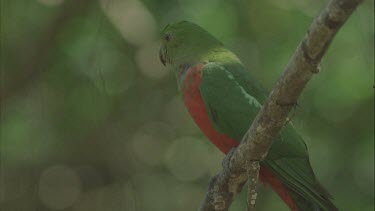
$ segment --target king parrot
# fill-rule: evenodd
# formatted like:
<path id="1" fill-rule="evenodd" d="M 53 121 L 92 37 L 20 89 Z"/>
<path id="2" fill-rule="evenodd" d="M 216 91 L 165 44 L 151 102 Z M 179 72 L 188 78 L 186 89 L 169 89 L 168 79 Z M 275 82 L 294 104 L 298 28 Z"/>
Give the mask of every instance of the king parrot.
<path id="1" fill-rule="evenodd" d="M 191 116 L 202 131 L 222 152 L 227 153 L 239 144 L 267 97 L 267 91 L 246 69 L 237 56 L 213 36 L 198 25 L 187 21 L 183 21 L 166 26 L 162 33 L 161 44 L 159 55 L 162 63 L 171 67 L 174 71 L 177 78 L 177 82 L 185 104 Z M 291 123 L 287 123 L 283 128 L 271 147 L 267 156 L 261 163 L 260 174 L 260 180 L 264 183 L 269 185 L 293 211 L 312 211 L 323 210 L 327 211 L 338 210 L 331 201 L 332 197 L 317 180 L 310 164 L 306 145 Z"/>

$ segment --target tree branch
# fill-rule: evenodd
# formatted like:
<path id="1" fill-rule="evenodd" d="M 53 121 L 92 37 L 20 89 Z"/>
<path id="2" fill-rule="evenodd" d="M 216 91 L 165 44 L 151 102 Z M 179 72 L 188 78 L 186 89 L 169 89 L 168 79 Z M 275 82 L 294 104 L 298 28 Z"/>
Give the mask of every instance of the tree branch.
<path id="1" fill-rule="evenodd" d="M 284 72 L 276 84 L 266 102 L 256 117 L 242 141 L 238 147 L 230 152 L 223 161 L 223 169 L 215 176 L 211 179 L 206 196 L 200 208 L 200 211 L 228 210 L 235 195 L 240 192 L 245 182 L 250 179 L 248 191 L 248 210 L 255 211 L 255 203 L 257 194 L 256 189 L 259 171 L 259 162 L 263 160 L 266 156 L 270 147 L 282 128 L 291 109 L 295 106 L 299 96 L 307 83 L 315 73 L 319 73 L 319 66 L 323 57 L 335 35 L 362 0 L 332 0 L 315 19 L 311 25 L 307 33 L 295 52 L 288 64 Z"/>

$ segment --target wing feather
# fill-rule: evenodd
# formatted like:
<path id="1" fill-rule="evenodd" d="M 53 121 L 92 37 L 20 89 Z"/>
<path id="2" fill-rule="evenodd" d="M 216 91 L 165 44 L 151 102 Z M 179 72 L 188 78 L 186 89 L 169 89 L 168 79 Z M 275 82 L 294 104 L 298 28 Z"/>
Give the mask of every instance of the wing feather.
<path id="1" fill-rule="evenodd" d="M 265 102 L 266 96 L 265 89 L 262 88 L 241 65 L 225 65 L 221 63 L 210 62 L 203 67 L 202 76 L 202 80 L 200 86 L 200 91 L 209 114 L 211 122 L 219 132 L 227 135 L 236 140 L 240 141 L 248 129 L 251 123 L 261 108 L 261 103 Z M 295 194 L 309 201 L 314 202 L 323 208 L 329 210 L 334 206 L 330 201 L 330 196 L 317 181 L 311 167 L 308 157 L 307 149 L 303 140 L 297 133 L 291 124 L 287 124 L 282 130 L 279 137 L 274 142 L 266 158 L 263 163 Z"/>

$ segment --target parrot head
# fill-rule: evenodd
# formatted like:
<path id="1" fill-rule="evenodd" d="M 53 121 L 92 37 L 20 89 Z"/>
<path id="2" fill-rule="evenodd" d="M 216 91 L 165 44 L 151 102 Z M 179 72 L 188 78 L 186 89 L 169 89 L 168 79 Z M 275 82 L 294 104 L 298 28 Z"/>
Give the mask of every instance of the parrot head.
<path id="1" fill-rule="evenodd" d="M 222 46 L 222 43 L 219 41 L 205 30 L 199 26 L 193 23 L 186 21 L 183 21 L 167 25 L 162 32 L 161 45 L 159 53 L 159 58 L 163 65 L 167 65 L 178 66 L 194 62 L 198 62 L 202 55 L 217 47 Z"/>

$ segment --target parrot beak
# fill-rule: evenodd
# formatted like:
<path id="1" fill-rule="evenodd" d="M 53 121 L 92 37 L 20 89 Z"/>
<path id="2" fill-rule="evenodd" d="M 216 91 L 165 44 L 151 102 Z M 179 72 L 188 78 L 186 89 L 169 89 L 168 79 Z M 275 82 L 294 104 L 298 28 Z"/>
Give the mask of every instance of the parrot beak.
<path id="1" fill-rule="evenodd" d="M 166 65 L 167 60 L 166 58 L 165 47 L 163 45 L 160 47 L 159 54 L 159 58 L 161 62 L 165 67 Z"/>

